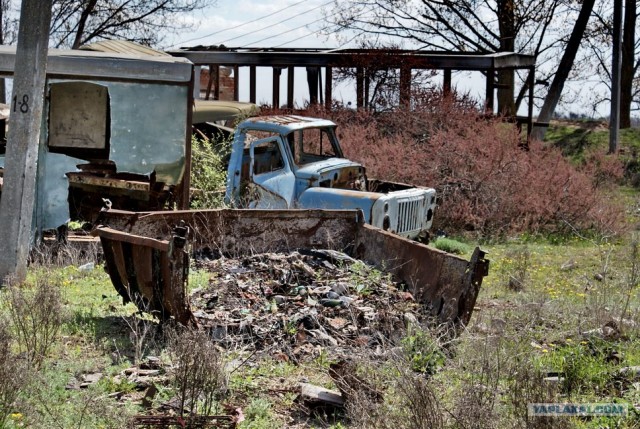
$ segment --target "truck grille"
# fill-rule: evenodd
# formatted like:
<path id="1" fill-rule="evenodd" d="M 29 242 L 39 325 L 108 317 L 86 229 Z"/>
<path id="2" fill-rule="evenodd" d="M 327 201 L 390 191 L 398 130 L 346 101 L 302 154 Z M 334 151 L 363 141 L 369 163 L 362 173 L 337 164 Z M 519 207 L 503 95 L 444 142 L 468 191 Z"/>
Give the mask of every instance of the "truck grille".
<path id="1" fill-rule="evenodd" d="M 419 230 L 421 229 L 424 218 L 424 204 L 425 196 L 419 196 L 400 200 L 398 207 L 398 219 L 397 234 L 404 234 Z"/>

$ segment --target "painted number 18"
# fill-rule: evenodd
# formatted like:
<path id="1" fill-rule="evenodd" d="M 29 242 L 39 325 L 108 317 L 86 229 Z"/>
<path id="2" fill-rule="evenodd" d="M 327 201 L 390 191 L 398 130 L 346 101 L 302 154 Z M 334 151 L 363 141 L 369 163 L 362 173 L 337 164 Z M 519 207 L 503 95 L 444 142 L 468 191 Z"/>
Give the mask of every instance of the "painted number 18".
<path id="1" fill-rule="evenodd" d="M 19 109 L 21 113 L 26 113 L 29 111 L 29 107 L 28 102 L 29 102 L 29 98 L 27 94 L 22 95 L 22 101 L 18 101 L 17 96 L 16 94 L 13 98 L 13 110 L 15 113 Z"/>

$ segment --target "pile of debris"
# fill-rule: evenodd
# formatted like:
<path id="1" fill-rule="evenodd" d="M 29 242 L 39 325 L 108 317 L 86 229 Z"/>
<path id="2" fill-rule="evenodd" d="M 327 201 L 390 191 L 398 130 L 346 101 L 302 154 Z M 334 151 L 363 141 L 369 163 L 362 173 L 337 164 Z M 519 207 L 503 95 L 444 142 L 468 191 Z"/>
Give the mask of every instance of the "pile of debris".
<path id="1" fill-rule="evenodd" d="M 340 252 L 328 250 L 301 250 L 285 253 L 266 253 L 235 259 L 224 258 L 214 259 L 200 258 L 196 263 L 196 269 L 208 271 L 209 286 L 195 290 L 191 296 L 191 305 L 199 324 L 210 329 L 212 338 L 226 348 L 239 347 L 256 350 L 267 350 L 284 360 L 297 362 L 328 348 L 346 354 L 353 348 L 366 348 L 378 354 L 398 345 L 408 325 L 417 324 L 426 318 L 423 305 L 417 302 L 404 286 L 393 281 L 390 276 Z"/>

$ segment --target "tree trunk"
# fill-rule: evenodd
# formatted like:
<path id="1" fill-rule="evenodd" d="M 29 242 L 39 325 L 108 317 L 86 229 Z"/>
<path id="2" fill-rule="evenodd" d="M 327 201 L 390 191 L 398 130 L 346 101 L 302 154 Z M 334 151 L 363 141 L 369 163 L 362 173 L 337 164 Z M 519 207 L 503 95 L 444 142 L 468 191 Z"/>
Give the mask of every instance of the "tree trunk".
<path id="1" fill-rule="evenodd" d="M 631 116 L 632 92 L 634 73 L 634 53 L 636 22 L 636 0 L 625 0 L 625 5 L 622 46 L 621 66 L 620 95 L 620 129 L 631 128 Z"/>
<path id="2" fill-rule="evenodd" d="M 552 117 L 561 95 L 565 83 L 571 69 L 594 5 L 595 0 L 584 0 L 573 30 L 559 64 L 558 69 L 551 84 L 538 117 L 537 123 L 548 124 Z M 548 126 L 534 126 L 530 138 L 538 140 L 543 140 Z"/>
<path id="3" fill-rule="evenodd" d="M 92 13 L 96 5 L 98 0 L 89 0 L 88 3 L 82 12 L 81 16 L 78 23 L 78 27 L 72 47 L 72 49 L 79 49 L 82 44 L 84 33 L 85 26 L 90 14 Z"/>

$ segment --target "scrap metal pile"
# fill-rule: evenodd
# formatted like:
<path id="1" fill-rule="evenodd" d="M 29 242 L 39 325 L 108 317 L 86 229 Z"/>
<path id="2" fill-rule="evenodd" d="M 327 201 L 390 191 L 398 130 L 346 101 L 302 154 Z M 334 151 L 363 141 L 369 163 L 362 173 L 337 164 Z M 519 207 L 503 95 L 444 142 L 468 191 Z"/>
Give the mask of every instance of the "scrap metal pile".
<path id="1" fill-rule="evenodd" d="M 196 262 L 196 268 L 208 272 L 209 286 L 195 290 L 191 296 L 191 306 L 198 323 L 209 328 L 214 339 L 224 346 L 269 351 L 284 360 L 301 360 L 308 356 L 315 356 L 321 348 L 331 348 L 339 352 L 347 352 L 352 348 L 366 348 L 376 353 L 381 353 L 398 344 L 408 325 L 418 323 L 426 318 L 425 305 L 417 303 L 411 293 L 405 291 L 403 285 L 394 282 L 389 275 L 343 253 L 329 250 L 304 250 L 298 251 L 259 254 L 240 258 L 200 259 Z"/>

